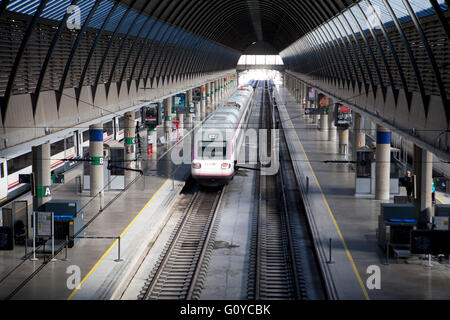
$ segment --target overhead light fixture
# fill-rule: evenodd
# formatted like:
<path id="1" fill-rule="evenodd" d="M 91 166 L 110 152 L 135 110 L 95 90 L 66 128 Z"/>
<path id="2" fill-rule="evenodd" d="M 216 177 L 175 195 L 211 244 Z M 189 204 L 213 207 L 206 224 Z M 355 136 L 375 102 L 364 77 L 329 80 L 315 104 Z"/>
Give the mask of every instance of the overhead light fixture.
<path id="1" fill-rule="evenodd" d="M 256 44 L 256 42 L 253 42 L 252 45 Z"/>

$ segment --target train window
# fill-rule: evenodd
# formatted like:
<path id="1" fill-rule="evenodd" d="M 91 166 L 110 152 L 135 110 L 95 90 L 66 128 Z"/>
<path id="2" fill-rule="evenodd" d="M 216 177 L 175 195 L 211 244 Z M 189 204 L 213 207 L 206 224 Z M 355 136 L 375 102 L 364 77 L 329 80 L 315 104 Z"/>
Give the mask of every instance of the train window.
<path id="1" fill-rule="evenodd" d="M 1 163 L 1 167 L 0 172 L 1 170 L 0 178 L 4 178 L 5 173 L 4 172 L 4 163 Z"/>
<path id="2" fill-rule="evenodd" d="M 53 156 L 59 153 L 64 152 L 64 139 L 59 141 L 58 141 L 52 144 L 51 145 L 51 156 Z"/>
<path id="3" fill-rule="evenodd" d="M 104 124 L 104 132 L 108 133 L 107 134 L 107 136 L 110 136 L 114 134 L 114 130 L 113 123 L 112 121 L 109 122 Z"/>
<path id="4" fill-rule="evenodd" d="M 225 141 L 203 141 L 200 143 L 199 156 L 199 157 L 205 159 L 223 160 L 226 158 L 227 150 L 227 146 L 226 148 L 227 142 Z"/>
<path id="5" fill-rule="evenodd" d="M 89 141 L 90 137 L 89 130 L 87 130 L 83 132 L 83 142 Z"/>
<path id="6" fill-rule="evenodd" d="M 74 137 L 72 136 L 67 138 L 66 139 L 66 150 L 74 147 L 75 143 L 74 145 Z"/>
<path id="7" fill-rule="evenodd" d="M 28 153 L 20 156 L 13 159 L 7 161 L 8 174 L 12 174 L 16 172 L 32 165 L 32 153 L 30 152 Z"/>
<path id="8" fill-rule="evenodd" d="M 126 129 L 125 128 L 125 117 L 121 117 L 120 119 L 119 117 L 119 131 Z"/>
<path id="9" fill-rule="evenodd" d="M 135 113 L 135 119 L 140 119 L 141 117 L 141 111 L 139 108 Z"/>

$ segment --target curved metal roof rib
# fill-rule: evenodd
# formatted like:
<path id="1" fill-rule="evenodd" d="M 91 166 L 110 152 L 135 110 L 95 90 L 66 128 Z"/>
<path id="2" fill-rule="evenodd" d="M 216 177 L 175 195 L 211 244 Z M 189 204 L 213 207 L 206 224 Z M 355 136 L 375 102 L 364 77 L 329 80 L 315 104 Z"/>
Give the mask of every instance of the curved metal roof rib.
<path id="1" fill-rule="evenodd" d="M 249 50 L 254 54 L 263 54 L 270 48 L 273 54 L 280 53 L 287 69 L 304 74 L 321 77 L 327 81 L 361 91 L 370 87 L 374 94 L 380 89 L 384 97 L 388 88 L 392 89 L 397 101 L 400 90 L 404 90 L 410 108 L 412 92 L 419 92 L 425 111 L 428 115 L 430 95 L 438 95 L 446 107 L 447 118 L 450 118 L 448 99 L 450 92 L 449 68 L 441 49 L 449 49 L 450 36 L 448 0 L 275 0 L 19 0 L 3 0 L 0 4 L 0 18 L 4 24 L 2 41 L 11 41 L 1 48 L 14 48 L 7 52 L 8 59 L 3 62 L 3 79 L 0 83 L 1 113 L 4 122 L 10 96 L 21 93 L 31 93 L 34 113 L 41 91 L 54 90 L 59 102 L 64 88 L 75 88 L 77 100 L 82 86 L 96 87 L 101 84 L 107 88 L 117 82 L 119 91 L 123 83 L 128 83 L 128 91 L 132 80 L 144 82 L 163 79 L 182 79 L 207 72 L 234 69 L 241 54 Z M 79 30 L 69 30 L 64 26 L 69 18 L 67 9 L 72 4 L 81 8 L 81 25 Z M 252 49 L 252 44 L 268 44 Z M 25 65 L 21 61 L 36 56 Z"/>

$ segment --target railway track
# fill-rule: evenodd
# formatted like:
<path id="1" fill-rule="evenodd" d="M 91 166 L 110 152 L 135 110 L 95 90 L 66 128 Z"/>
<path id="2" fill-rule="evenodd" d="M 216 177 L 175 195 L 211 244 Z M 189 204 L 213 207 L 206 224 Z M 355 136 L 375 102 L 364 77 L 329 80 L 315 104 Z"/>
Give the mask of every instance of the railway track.
<path id="1" fill-rule="evenodd" d="M 198 298 L 202 288 L 202 283 L 207 271 L 207 262 L 214 246 L 214 239 L 216 228 L 217 212 L 224 193 L 224 187 L 216 190 L 204 190 L 200 189 L 195 192 L 186 208 L 185 213 L 172 234 L 168 243 L 162 253 L 153 270 L 140 293 L 138 299 L 142 300 L 161 299 L 172 299 L 189 300 Z"/>
<path id="2" fill-rule="evenodd" d="M 320 277 L 315 266 L 315 258 L 312 253 L 306 221 L 299 214 L 301 210 L 298 199 L 298 189 L 295 181 L 286 145 L 283 136 L 277 141 L 268 141 L 268 148 L 272 152 L 279 152 L 277 148 L 271 149 L 276 144 L 280 147 L 280 169 L 276 175 L 259 175 L 257 179 L 257 214 L 254 215 L 251 248 L 248 288 L 248 299 L 263 300 L 269 299 L 282 300 L 318 299 L 323 298 L 321 284 L 317 281 Z M 274 110 L 268 88 L 265 85 L 261 103 L 261 128 L 268 129 L 275 128 L 278 116 Z"/>

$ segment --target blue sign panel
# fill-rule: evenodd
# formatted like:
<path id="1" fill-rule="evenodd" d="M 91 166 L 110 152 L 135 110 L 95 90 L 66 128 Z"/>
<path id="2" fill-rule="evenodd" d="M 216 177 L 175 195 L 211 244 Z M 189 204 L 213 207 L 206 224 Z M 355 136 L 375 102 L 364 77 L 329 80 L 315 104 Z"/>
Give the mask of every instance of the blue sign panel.
<path id="1" fill-rule="evenodd" d="M 174 96 L 174 107 L 176 108 L 180 107 L 184 107 L 186 106 L 185 101 L 185 94 L 178 94 Z"/>

